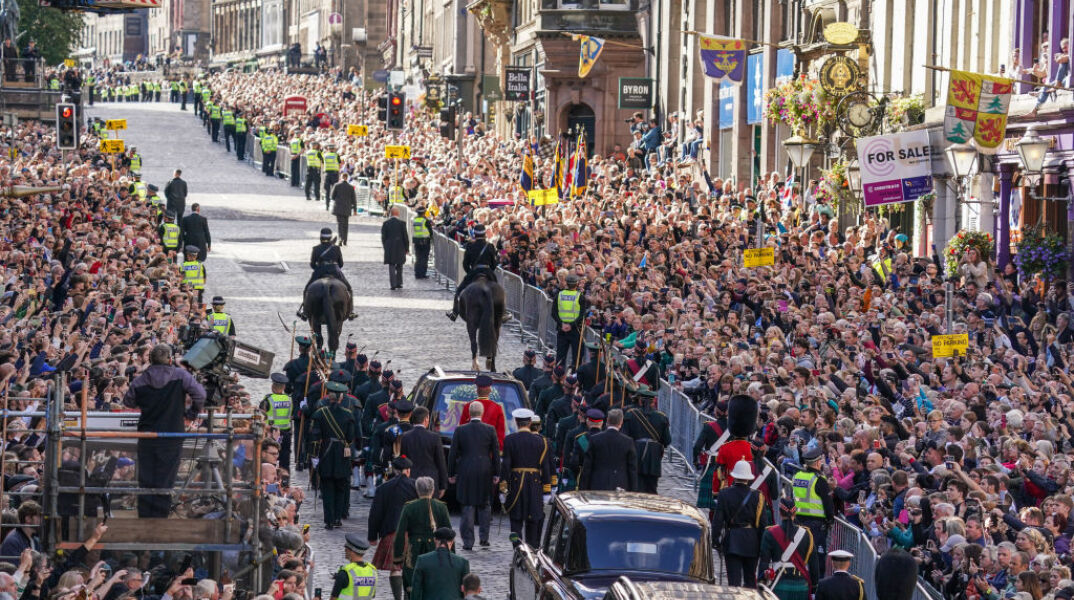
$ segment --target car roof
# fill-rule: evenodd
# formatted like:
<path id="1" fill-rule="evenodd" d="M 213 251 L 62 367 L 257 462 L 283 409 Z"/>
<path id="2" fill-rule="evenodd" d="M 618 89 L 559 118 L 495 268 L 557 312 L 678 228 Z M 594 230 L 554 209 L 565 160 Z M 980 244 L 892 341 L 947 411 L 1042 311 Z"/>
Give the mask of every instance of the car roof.
<path id="1" fill-rule="evenodd" d="M 443 371 L 437 372 L 436 367 L 426 372 L 421 376 L 424 379 L 431 379 L 440 381 L 451 380 L 473 380 L 479 375 L 483 374 L 488 376 L 496 382 L 513 382 L 517 381 L 512 375 L 505 373 L 501 373 L 482 371 L 463 370 L 459 371 Z"/>
<path id="2" fill-rule="evenodd" d="M 557 501 L 561 502 L 576 519 L 583 522 L 589 519 L 610 516 L 617 516 L 633 518 L 642 517 L 647 514 L 660 513 L 663 517 L 672 516 L 679 520 L 692 521 L 703 527 L 707 527 L 708 521 L 696 507 L 677 499 L 649 494 L 618 491 L 595 491 L 591 490 L 562 493 L 556 496 Z"/>
<path id="3" fill-rule="evenodd" d="M 718 585 L 699 582 L 683 581 L 630 581 L 624 575 L 613 585 L 623 592 L 623 597 L 640 600 L 764 600 L 771 597 L 760 591 L 746 588 Z"/>

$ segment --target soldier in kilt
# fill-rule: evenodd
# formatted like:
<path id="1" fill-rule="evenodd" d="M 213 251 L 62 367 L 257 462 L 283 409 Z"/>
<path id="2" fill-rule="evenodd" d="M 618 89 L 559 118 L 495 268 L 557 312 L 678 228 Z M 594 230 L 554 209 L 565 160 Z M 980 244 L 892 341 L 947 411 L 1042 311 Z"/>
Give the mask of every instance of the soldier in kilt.
<path id="1" fill-rule="evenodd" d="M 795 520 L 796 508 L 793 499 L 783 498 L 779 501 L 782 520 L 780 524 L 768 527 L 762 536 L 758 569 L 758 580 L 764 580 L 773 585 L 772 590 L 780 600 L 809 600 L 812 585 L 822 573 L 823 568 L 819 561 L 813 542 L 812 532 L 806 527 L 798 525 Z M 787 551 L 790 546 L 794 547 L 793 551 Z M 787 553 L 786 561 L 782 558 Z"/>

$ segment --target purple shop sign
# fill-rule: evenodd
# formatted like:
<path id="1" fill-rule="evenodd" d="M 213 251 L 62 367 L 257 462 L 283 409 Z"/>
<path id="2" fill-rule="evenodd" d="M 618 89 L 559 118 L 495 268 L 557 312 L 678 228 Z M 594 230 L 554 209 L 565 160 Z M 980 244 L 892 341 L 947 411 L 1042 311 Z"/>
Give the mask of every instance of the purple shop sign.
<path id="1" fill-rule="evenodd" d="M 912 201 L 931 191 L 931 147 L 927 131 L 906 132 L 858 139 L 857 146 L 865 207 Z"/>

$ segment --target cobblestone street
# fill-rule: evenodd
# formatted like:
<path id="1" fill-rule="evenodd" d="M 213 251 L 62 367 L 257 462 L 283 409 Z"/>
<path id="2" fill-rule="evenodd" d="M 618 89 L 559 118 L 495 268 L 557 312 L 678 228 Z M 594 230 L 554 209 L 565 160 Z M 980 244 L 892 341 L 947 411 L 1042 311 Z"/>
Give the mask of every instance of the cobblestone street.
<path id="1" fill-rule="evenodd" d="M 275 352 L 274 370 L 280 370 L 288 359 L 291 340 L 277 314 L 291 327 L 309 274 L 309 254 L 322 226 L 337 226 L 322 202 L 306 202 L 301 192 L 283 180 L 267 178 L 247 163 L 238 163 L 222 144 L 213 144 L 191 111 L 181 112 L 176 104 L 131 104 L 92 106 L 88 114 L 104 118 L 127 118 L 130 129 L 120 132 L 127 145 L 137 147 L 143 158 L 145 180 L 163 189 L 175 168 L 181 168 L 190 190 L 186 209 L 199 202 L 213 237 L 212 252 L 208 255 L 205 297 L 223 295 L 241 341 Z M 403 290 L 389 291 L 387 268 L 382 263 L 379 218 L 364 217 L 351 219 L 349 245 L 343 248 L 344 272 L 354 288 L 357 319 L 346 324 L 343 334 L 396 371 L 408 390 L 422 372 L 438 364 L 446 370 L 469 368 L 469 349 L 463 322 L 450 323 L 442 314 L 450 308 L 451 294 L 433 279 L 414 280 L 412 264 L 406 266 Z M 313 578 L 327 600 L 332 576 L 343 560 L 342 541 L 345 532 L 365 535 L 368 500 L 353 492 L 351 516 L 342 529 L 325 531 L 311 491 L 301 513 L 301 522 L 312 524 L 313 543 L 318 565 Z M 486 597 L 499 599 L 507 596 L 511 550 L 506 520 L 494 516 L 492 547 L 462 553 L 483 580 Z M 693 501 L 692 485 L 681 464 L 667 462 L 661 492 Z M 500 368 L 508 372 L 519 365 L 524 347 L 516 333 L 505 330 L 500 342 Z M 252 396 L 259 399 L 268 389 L 267 380 L 246 380 Z M 378 581 L 378 598 L 391 598 L 386 573 Z M 297 473 L 294 479 L 305 486 L 305 473 Z M 297 321 L 301 334 L 305 324 Z"/>

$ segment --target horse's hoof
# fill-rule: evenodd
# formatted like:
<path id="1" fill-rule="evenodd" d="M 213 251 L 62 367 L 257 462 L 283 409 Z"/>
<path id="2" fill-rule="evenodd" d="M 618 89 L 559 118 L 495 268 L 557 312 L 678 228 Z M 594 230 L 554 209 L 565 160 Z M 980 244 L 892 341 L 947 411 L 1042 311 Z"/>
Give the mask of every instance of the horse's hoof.
<path id="1" fill-rule="evenodd" d="M 353 320 L 357 318 L 358 318 L 358 314 L 353 312 L 351 313 L 349 313 L 347 317 L 348 320 Z"/>

